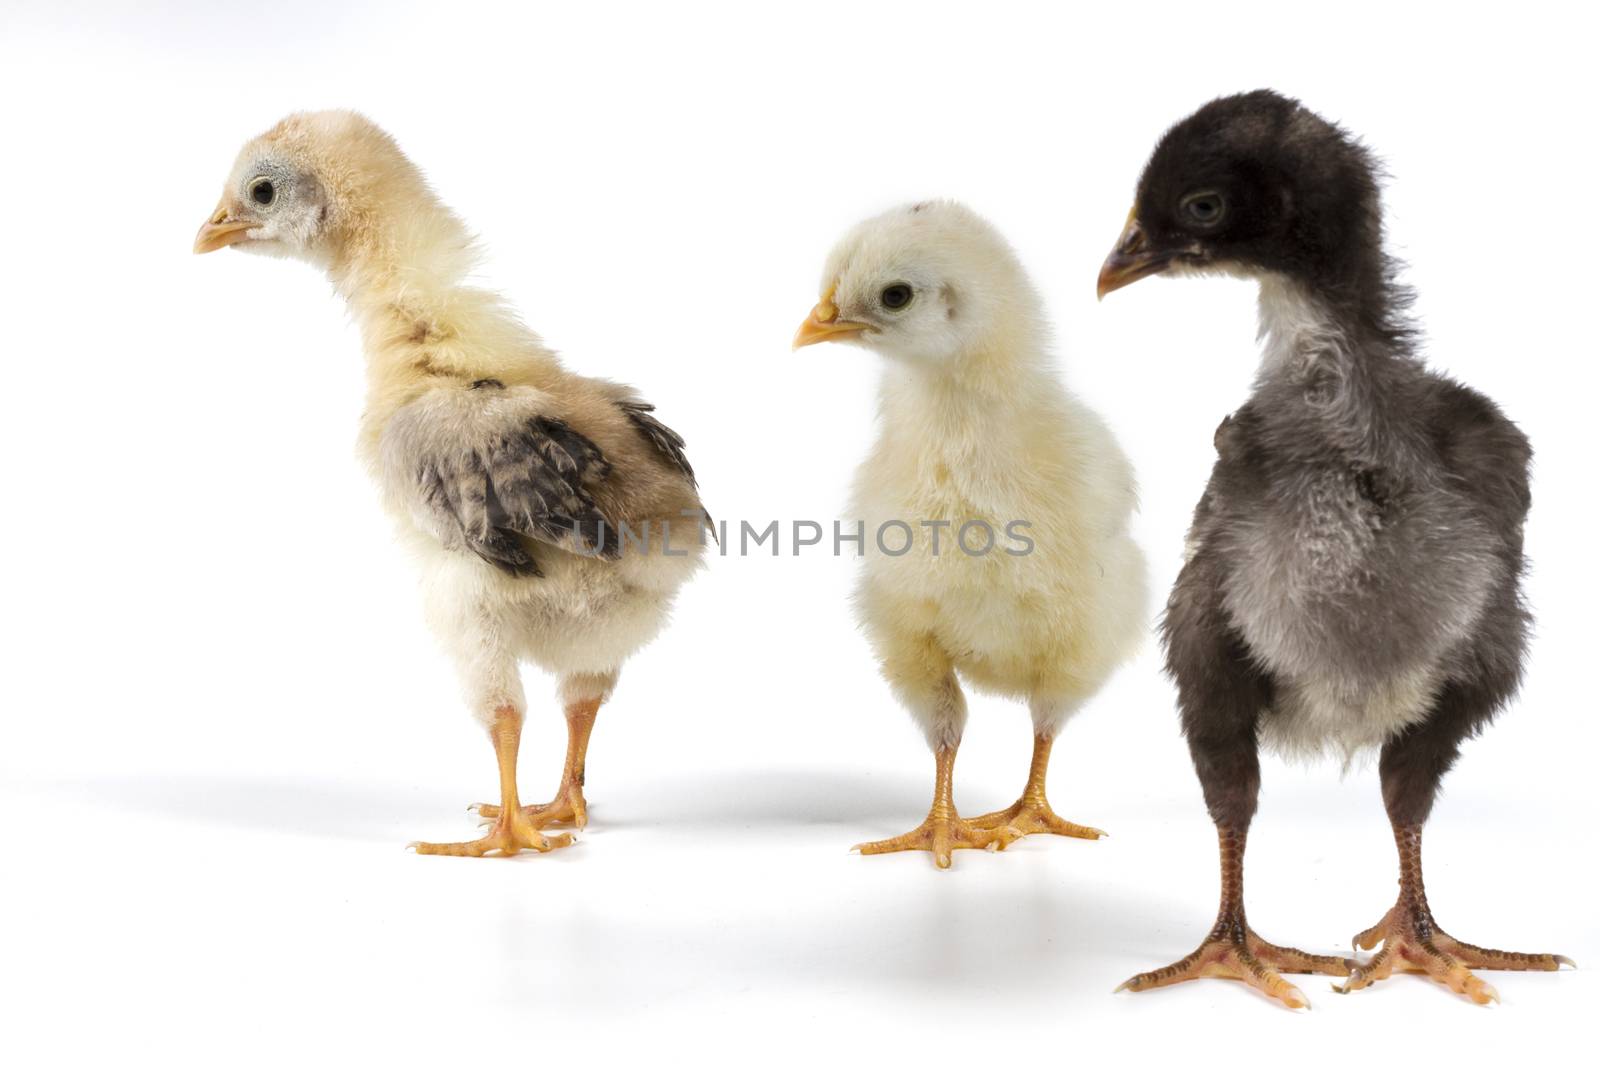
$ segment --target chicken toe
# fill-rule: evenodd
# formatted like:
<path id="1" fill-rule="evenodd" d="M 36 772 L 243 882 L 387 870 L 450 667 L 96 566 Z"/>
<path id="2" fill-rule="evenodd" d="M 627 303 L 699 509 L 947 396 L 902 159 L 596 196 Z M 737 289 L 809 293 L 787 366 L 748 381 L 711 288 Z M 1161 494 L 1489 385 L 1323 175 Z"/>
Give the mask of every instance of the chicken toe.
<path id="1" fill-rule="evenodd" d="M 571 834 L 543 835 L 541 825 L 519 801 L 516 782 L 516 769 L 522 722 L 521 711 L 511 705 L 496 709 L 490 731 L 499 770 L 502 800 L 501 805 L 475 805 L 477 813 L 493 820 L 485 835 L 473 841 L 440 844 L 415 841 L 407 846 L 419 854 L 481 857 L 494 852 L 510 857 L 524 850 L 545 852 L 572 844 Z"/>
<path id="2" fill-rule="evenodd" d="M 1282 977 L 1282 973 L 1319 973 L 1345 977 L 1352 972 L 1353 962 L 1343 957 L 1318 955 L 1265 942 L 1248 926 L 1243 905 L 1243 860 L 1247 833 L 1243 827 L 1218 824 L 1221 871 L 1221 902 L 1216 922 L 1199 949 L 1172 965 L 1133 976 L 1115 990 L 1144 991 L 1204 977 L 1236 978 L 1293 1009 L 1309 1008 L 1309 1002 L 1301 991 Z"/>
<path id="3" fill-rule="evenodd" d="M 1041 833 L 1091 840 L 1095 840 L 1107 835 L 1105 831 L 1071 822 L 1057 815 L 1046 801 L 1041 798 L 1024 797 L 1007 808 L 970 819 L 972 826 L 997 829 L 1005 828 L 1014 831 L 1016 838 Z"/>
<path id="4" fill-rule="evenodd" d="M 1557 954 L 1534 954 L 1487 949 L 1459 941 L 1440 929 L 1432 914 L 1423 883 L 1421 849 L 1422 825 L 1398 823 L 1393 828 L 1400 861 L 1400 897 L 1380 922 L 1356 935 L 1352 943 L 1358 949 L 1369 950 L 1382 946 L 1370 959 L 1355 966 L 1348 980 L 1335 989 L 1343 994 L 1367 987 L 1399 971 L 1420 972 L 1482 1006 L 1500 1000 L 1495 988 L 1472 974 L 1472 969 L 1557 971 L 1563 964 L 1574 968 L 1573 960 Z"/>
<path id="5" fill-rule="evenodd" d="M 1564 965 L 1576 966 L 1570 958 L 1555 954 L 1534 954 L 1487 949 L 1461 942 L 1437 928 L 1425 899 L 1397 903 L 1380 923 L 1356 936 L 1354 945 L 1367 950 L 1383 945 L 1370 959 L 1356 965 L 1345 983 L 1334 988 L 1344 994 L 1372 985 L 1398 971 L 1422 973 L 1482 1006 L 1501 999 L 1493 986 L 1474 975 L 1471 969 L 1556 971 Z"/>
<path id="6" fill-rule="evenodd" d="M 1077 824 L 1058 816 L 1052 808 L 1045 794 L 1045 782 L 1052 743 L 1052 738 L 1036 735 L 1032 764 L 1028 781 L 1021 798 L 1007 808 L 976 817 L 970 821 L 975 826 L 990 829 L 1006 829 L 1012 832 L 1012 840 L 1040 832 L 1093 841 L 1107 834 L 1102 830 Z"/>
<path id="7" fill-rule="evenodd" d="M 931 851 L 937 868 L 946 869 L 951 866 L 953 850 L 967 848 L 985 849 L 994 848 L 1001 849 L 1022 835 L 1008 827 L 983 827 L 958 815 L 953 800 L 953 771 L 956 751 L 954 747 L 942 746 L 936 751 L 936 777 L 935 794 L 928 816 L 917 828 L 895 837 L 856 845 L 853 850 L 865 855 L 914 850 Z"/>
<path id="8" fill-rule="evenodd" d="M 581 830 L 587 825 L 587 808 L 581 784 L 576 782 L 563 782 L 553 799 L 547 803 L 523 805 L 521 809 L 523 817 L 539 830 L 551 825 L 572 826 Z M 473 805 L 469 808 L 481 818 L 491 821 L 499 818 L 502 810 L 501 805 L 482 803 Z"/>
<path id="9" fill-rule="evenodd" d="M 918 827 L 906 833 L 886 839 L 855 845 L 854 850 L 866 856 L 899 851 L 922 850 L 932 852 L 935 864 L 943 870 L 951 866 L 953 849 L 1002 849 L 1019 835 L 1004 828 L 987 828 L 978 826 L 971 820 L 962 819 L 952 811 L 941 811 L 936 807 Z"/>
<path id="10" fill-rule="evenodd" d="M 1349 961 L 1333 956 L 1320 956 L 1266 943 L 1246 927 L 1224 932 L 1220 923 L 1201 947 L 1177 963 L 1132 977 L 1117 987 L 1117 991 L 1142 991 L 1205 977 L 1236 978 L 1292 1009 L 1310 1008 L 1310 1003 L 1300 989 L 1282 977 L 1282 973 L 1320 973 L 1342 975 L 1349 974 Z"/>
<path id="11" fill-rule="evenodd" d="M 571 703 L 566 709 L 569 734 L 568 747 L 560 784 L 553 799 L 549 803 L 522 805 L 522 814 L 537 830 L 552 825 L 570 825 L 581 830 L 587 826 L 587 807 L 583 790 L 588 743 L 600 702 L 598 697 Z M 485 820 L 497 820 L 502 812 L 501 804 L 473 804 L 469 809 Z"/>
<path id="12" fill-rule="evenodd" d="M 509 817 L 498 811 L 492 824 L 484 836 L 472 841 L 452 843 L 413 842 L 409 847 L 419 854 L 481 857 L 496 852 L 510 857 L 524 850 L 542 852 L 571 845 L 574 841 L 572 835 L 564 833 L 548 836 L 542 833 L 521 807 L 513 807 Z"/>

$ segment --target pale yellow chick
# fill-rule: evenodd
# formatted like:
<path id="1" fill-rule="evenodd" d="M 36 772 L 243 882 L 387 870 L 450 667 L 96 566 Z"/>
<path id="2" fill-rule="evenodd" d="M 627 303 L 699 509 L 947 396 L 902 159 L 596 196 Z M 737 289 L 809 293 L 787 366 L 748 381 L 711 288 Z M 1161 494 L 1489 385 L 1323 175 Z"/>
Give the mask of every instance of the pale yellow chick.
<path id="1" fill-rule="evenodd" d="M 856 226 L 830 254 L 821 282 L 822 299 L 798 332 L 795 347 L 825 341 L 849 341 L 884 355 L 877 441 L 857 472 L 851 516 L 865 521 L 865 557 L 856 597 L 859 615 L 890 685 L 924 730 L 937 762 L 933 808 L 921 827 L 899 837 L 858 846 L 864 854 L 923 848 L 948 868 L 953 848 L 998 847 L 1036 831 L 1093 839 L 1102 833 L 1055 816 L 1044 794 L 1049 755 L 1059 729 L 1137 649 L 1147 629 L 1145 563 L 1128 530 L 1136 499 L 1132 469 L 1103 421 L 1060 387 L 1049 355 L 1047 326 L 1039 299 L 1013 251 L 992 226 L 959 203 L 925 202 L 890 211 Z M 953 803 L 953 765 L 968 713 L 959 679 L 976 689 L 1026 700 L 1032 714 L 1035 752 L 1026 788 L 1016 805 L 977 819 L 961 819 Z"/>

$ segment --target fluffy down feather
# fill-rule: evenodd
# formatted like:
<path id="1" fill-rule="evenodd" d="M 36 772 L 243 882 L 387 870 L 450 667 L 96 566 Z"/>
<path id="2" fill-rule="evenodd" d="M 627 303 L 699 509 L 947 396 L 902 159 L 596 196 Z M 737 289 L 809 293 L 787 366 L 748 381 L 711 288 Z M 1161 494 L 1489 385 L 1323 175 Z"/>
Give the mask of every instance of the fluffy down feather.
<path id="1" fill-rule="evenodd" d="M 677 435 L 646 415 L 650 408 L 626 387 L 573 374 L 495 295 L 463 283 L 476 258 L 471 236 L 388 135 L 361 115 L 337 111 L 294 114 L 243 148 L 198 250 L 230 243 L 241 249 L 306 259 L 326 269 L 360 327 L 367 359 L 368 394 L 359 445 L 401 535 L 420 565 L 429 617 L 457 664 L 473 710 L 487 721 L 501 707 L 524 708 L 518 661 L 529 660 L 558 675 L 567 701 L 608 695 L 622 663 L 661 629 L 677 589 L 700 563 L 702 509 Z M 621 545 L 616 530 L 651 531 L 648 548 Z"/>
<path id="2" fill-rule="evenodd" d="M 967 711 L 956 675 L 977 689 L 1028 701 L 1038 734 L 1050 738 L 1133 652 L 1147 631 L 1145 567 L 1128 527 L 1137 496 L 1131 467 L 1104 422 L 1059 385 L 1050 356 L 1043 307 L 1014 252 L 992 226 L 958 203 L 932 202 L 901 208 L 862 223 L 829 256 L 823 282 L 842 318 L 870 325 L 856 340 L 887 357 L 880 390 L 878 437 L 855 477 L 851 510 L 869 532 L 855 603 L 889 681 L 936 749 L 959 740 Z M 915 296 L 903 310 L 883 306 L 885 287 L 909 283 Z M 880 542 L 873 532 L 897 520 L 910 526 L 914 542 L 903 555 L 898 527 Z"/>

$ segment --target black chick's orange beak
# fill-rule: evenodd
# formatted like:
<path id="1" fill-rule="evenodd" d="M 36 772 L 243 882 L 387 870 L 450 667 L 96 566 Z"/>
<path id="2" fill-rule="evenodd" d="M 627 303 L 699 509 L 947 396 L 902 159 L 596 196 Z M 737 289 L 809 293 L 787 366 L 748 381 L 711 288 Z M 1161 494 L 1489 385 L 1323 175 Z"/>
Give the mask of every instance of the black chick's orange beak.
<path id="1" fill-rule="evenodd" d="M 193 248 L 194 254 L 206 254 L 248 239 L 248 231 L 261 225 L 260 221 L 236 216 L 224 200 L 197 232 Z"/>
<path id="2" fill-rule="evenodd" d="M 1143 278 L 1167 270 L 1179 252 L 1153 249 L 1134 211 L 1130 213 L 1127 222 L 1113 250 L 1103 263 L 1097 282 L 1097 299 L 1102 299 L 1109 293 Z"/>

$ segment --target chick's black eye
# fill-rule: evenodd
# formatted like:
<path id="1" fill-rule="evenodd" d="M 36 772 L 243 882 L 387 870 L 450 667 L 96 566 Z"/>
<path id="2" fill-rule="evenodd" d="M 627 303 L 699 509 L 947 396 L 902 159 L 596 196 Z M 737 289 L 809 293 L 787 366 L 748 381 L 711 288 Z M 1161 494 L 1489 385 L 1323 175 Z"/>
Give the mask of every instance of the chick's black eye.
<path id="1" fill-rule="evenodd" d="M 258 178 L 249 185 L 249 195 L 254 202 L 263 206 L 271 204 L 275 200 L 276 192 L 274 185 L 270 179 L 264 178 Z"/>
<path id="2" fill-rule="evenodd" d="M 902 310 L 910 304 L 913 298 L 913 291 L 910 285 L 903 283 L 895 283 L 884 288 L 880 295 L 880 300 L 883 306 L 890 310 Z"/>
<path id="3" fill-rule="evenodd" d="M 1203 191 L 1189 194 L 1183 198 L 1179 205 L 1181 213 L 1185 221 L 1204 227 L 1213 226 L 1220 221 L 1224 213 L 1224 200 L 1220 193 L 1212 191 Z"/>

